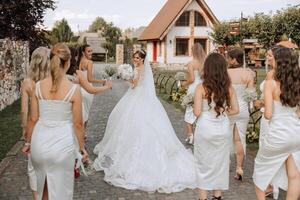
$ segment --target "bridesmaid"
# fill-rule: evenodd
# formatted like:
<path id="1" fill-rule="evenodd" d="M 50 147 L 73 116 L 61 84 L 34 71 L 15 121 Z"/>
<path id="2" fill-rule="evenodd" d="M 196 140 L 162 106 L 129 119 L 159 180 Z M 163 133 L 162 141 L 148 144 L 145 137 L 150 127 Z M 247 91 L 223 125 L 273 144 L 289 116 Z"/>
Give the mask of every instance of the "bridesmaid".
<path id="1" fill-rule="evenodd" d="M 259 100 L 255 100 L 254 102 L 254 106 L 257 108 L 260 108 L 261 113 L 262 111 L 262 116 L 260 122 L 259 144 L 259 146 L 261 145 L 261 141 L 262 141 L 266 133 L 268 132 L 269 120 L 267 120 L 264 116 L 264 102 L 263 91 L 264 85 L 266 80 L 272 80 L 274 72 L 275 64 L 274 54 L 276 50 L 277 50 L 282 46 L 277 45 L 275 46 L 274 46 L 267 51 L 267 64 L 266 68 L 267 70 L 269 66 L 272 69 L 268 72 L 267 73 L 265 80 L 262 81 L 260 85 L 261 97 Z M 276 199 L 278 198 L 279 192 L 278 188 L 271 185 L 269 185 L 266 190 L 266 196 L 271 196 L 269 195 L 273 194 L 273 198 Z"/>
<path id="2" fill-rule="evenodd" d="M 257 155 L 255 161 L 253 179 L 256 186 L 256 192 L 258 200 L 265 200 L 265 192 L 269 184 L 278 186 L 282 189 L 287 191 L 287 200 L 295 200 L 299 197 L 300 187 L 300 169 L 299 156 L 298 158 L 300 147 L 300 111 L 299 107 L 300 97 L 300 70 L 296 56 L 294 56 L 291 50 L 287 48 L 280 48 L 274 53 L 275 61 L 274 79 L 266 80 L 264 87 L 264 102 L 265 108 L 264 117 L 270 121 L 268 130 L 263 138 Z"/>
<path id="3" fill-rule="evenodd" d="M 27 79 L 26 77 L 22 83 L 21 90 L 21 126 L 23 130 L 22 138 L 25 138 L 25 134 L 27 126 L 28 118 L 29 115 L 28 108 L 30 105 L 30 98 L 34 92 L 33 89 L 36 82 L 42 80 L 47 77 L 50 73 L 50 58 L 49 60 L 50 53 L 50 49 L 43 47 L 39 47 L 33 51 L 31 57 L 30 66 Z M 36 175 L 34 169 L 32 165 L 30 154 L 28 154 L 28 172 L 30 187 L 32 191 L 34 199 L 37 199 L 37 190 Z"/>
<path id="4" fill-rule="evenodd" d="M 182 86 L 184 87 L 188 86 L 188 89 L 187 94 L 189 94 L 194 93 L 196 88 L 198 84 L 202 82 L 200 76 L 203 66 L 206 55 L 206 54 L 202 47 L 199 43 L 197 43 L 192 47 L 192 51 L 193 59 L 192 61 L 188 63 L 187 67 L 188 73 L 188 77 L 187 81 L 182 82 Z M 188 106 L 186 109 L 184 120 L 186 122 L 187 132 L 187 137 L 185 141 L 190 144 L 193 144 L 193 125 L 196 120 L 196 118 L 194 114 L 193 115 L 193 110 L 192 106 Z"/>
<path id="5" fill-rule="evenodd" d="M 70 48 L 71 54 L 71 56 L 70 67 L 66 73 L 69 78 L 71 75 L 72 82 L 73 82 L 80 85 L 85 91 L 91 94 L 96 94 L 101 93 L 110 89 L 112 89 L 112 81 L 109 81 L 109 80 L 105 82 L 104 86 L 100 87 L 95 87 L 91 84 L 90 84 L 85 75 L 81 70 L 78 70 L 79 67 L 77 66 L 78 60 L 77 62 L 78 57 L 77 53 L 77 49 L 73 48 Z"/>
<path id="6" fill-rule="evenodd" d="M 242 181 L 243 175 L 243 167 L 244 157 L 246 154 L 246 133 L 250 115 L 249 113 L 248 102 L 243 97 L 247 95 L 247 91 L 255 91 L 255 87 L 254 82 L 255 75 L 253 71 L 249 69 L 243 67 L 244 61 L 244 52 L 240 49 L 236 48 L 228 51 L 228 58 L 229 66 L 228 73 L 232 83 L 232 85 L 235 90 L 237 96 L 239 107 L 240 112 L 236 115 L 230 116 L 231 129 L 233 133 L 234 138 L 233 138 L 236 156 L 236 174 L 234 178 Z"/>
<path id="7" fill-rule="evenodd" d="M 79 52 L 78 60 L 78 64 L 79 70 L 81 70 L 85 79 L 87 79 L 90 85 L 92 85 L 92 83 L 96 83 L 105 84 L 106 80 L 102 80 L 94 79 L 93 76 L 93 63 L 91 59 L 92 59 L 92 48 L 88 45 L 84 45 L 79 48 L 78 54 Z M 83 118 L 84 124 L 86 123 L 88 119 L 89 113 L 93 100 L 93 94 L 88 93 L 86 90 L 82 88 L 81 91 L 82 95 L 83 111 Z"/>
<path id="8" fill-rule="evenodd" d="M 234 89 L 231 85 L 230 79 L 227 72 L 227 63 L 224 57 L 220 54 L 216 53 L 212 53 L 205 60 L 203 72 L 203 83 L 197 86 L 194 101 L 194 114 L 198 119 L 196 125 L 195 133 L 194 154 L 196 163 L 199 194 L 200 200 L 207 200 L 207 190 L 213 190 L 213 196 L 212 200 L 222 200 L 221 194 L 222 190 L 228 190 L 229 183 L 230 150 L 232 139 L 232 135 L 230 129 L 230 123 L 227 115 L 237 114 L 239 112 L 239 108 Z"/>
<path id="9" fill-rule="evenodd" d="M 51 59 L 50 63 L 51 71 L 50 77 L 36 83 L 35 94 L 31 98 L 31 110 L 30 119 L 27 127 L 26 142 L 22 152 L 31 152 L 33 166 L 36 172 L 37 180 L 37 187 L 38 199 L 48 199 L 53 200 L 55 199 L 68 200 L 73 198 L 74 170 L 75 159 L 78 158 L 80 162 L 82 157 L 78 150 L 82 152 L 84 161 L 88 156 L 87 152 L 84 148 L 81 97 L 80 89 L 75 85 L 68 81 L 65 74 L 69 67 L 70 63 L 70 52 L 68 48 L 65 44 L 59 43 L 52 48 L 50 57 Z"/>

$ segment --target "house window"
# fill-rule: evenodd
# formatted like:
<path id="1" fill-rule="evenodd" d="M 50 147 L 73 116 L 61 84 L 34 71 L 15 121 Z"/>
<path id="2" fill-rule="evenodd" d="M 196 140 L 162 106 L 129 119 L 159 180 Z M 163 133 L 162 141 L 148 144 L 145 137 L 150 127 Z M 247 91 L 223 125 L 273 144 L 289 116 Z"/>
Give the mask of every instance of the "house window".
<path id="1" fill-rule="evenodd" d="M 200 12 L 195 11 L 195 15 L 194 16 L 195 18 L 194 23 L 195 21 L 195 26 L 207 26 L 207 24 L 204 18 L 201 14 Z"/>
<path id="2" fill-rule="evenodd" d="M 194 40 L 194 44 L 199 43 L 200 43 L 200 44 L 203 48 L 206 53 L 207 49 L 207 39 L 203 39 L 197 38 L 195 39 Z"/>
<path id="3" fill-rule="evenodd" d="M 189 39 L 178 39 L 177 37 L 176 42 L 176 51 L 175 55 L 178 56 L 188 56 L 189 54 L 188 48 L 189 46 Z"/>
<path id="4" fill-rule="evenodd" d="M 176 22 L 175 25 L 178 26 L 189 26 L 190 18 L 190 13 L 191 12 L 187 11 L 183 13 Z"/>

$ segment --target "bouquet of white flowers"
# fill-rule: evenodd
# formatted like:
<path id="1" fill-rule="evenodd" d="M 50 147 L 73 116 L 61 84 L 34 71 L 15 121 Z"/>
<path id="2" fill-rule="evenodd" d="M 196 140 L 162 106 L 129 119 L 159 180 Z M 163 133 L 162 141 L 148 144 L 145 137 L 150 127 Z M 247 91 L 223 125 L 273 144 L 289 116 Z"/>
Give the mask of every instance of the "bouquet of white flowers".
<path id="1" fill-rule="evenodd" d="M 244 100 L 249 103 L 257 99 L 258 97 L 256 90 L 254 88 L 252 89 L 247 88 L 246 90 L 245 88 L 245 93 L 243 97 Z"/>
<path id="2" fill-rule="evenodd" d="M 121 77 L 120 78 L 127 81 L 133 78 L 133 69 L 131 65 L 127 64 L 123 64 L 119 66 L 117 71 L 118 71 L 117 75 Z"/>
<path id="3" fill-rule="evenodd" d="M 181 106 L 185 108 L 189 106 L 192 106 L 194 103 L 194 93 L 190 93 L 186 95 L 185 95 L 182 100 Z"/>
<path id="4" fill-rule="evenodd" d="M 114 78 L 113 77 L 117 74 L 117 69 L 115 67 L 107 66 L 106 66 L 104 71 L 107 76 L 110 80 Z"/>
<path id="5" fill-rule="evenodd" d="M 250 107 L 250 109 L 253 109 L 254 105 L 253 107 L 253 101 L 256 100 L 257 100 L 258 96 L 256 91 L 253 87 L 253 89 L 246 88 L 248 89 L 245 89 L 245 93 L 243 97 L 244 100 L 249 103 Z"/>

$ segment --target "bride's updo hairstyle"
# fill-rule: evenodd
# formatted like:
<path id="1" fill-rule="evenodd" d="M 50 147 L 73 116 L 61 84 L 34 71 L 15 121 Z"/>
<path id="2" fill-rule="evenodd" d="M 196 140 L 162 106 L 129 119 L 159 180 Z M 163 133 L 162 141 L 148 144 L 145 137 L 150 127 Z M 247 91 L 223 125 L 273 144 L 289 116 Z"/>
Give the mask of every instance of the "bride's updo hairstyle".
<path id="1" fill-rule="evenodd" d="M 136 54 L 137 55 L 142 59 L 143 59 L 143 63 L 144 62 L 147 54 L 146 53 L 143 49 L 138 49 L 140 50 L 135 51 L 133 55 L 133 58 Z"/>
<path id="2" fill-rule="evenodd" d="M 51 72 L 50 70 L 52 80 L 52 84 L 51 93 L 55 93 L 58 89 L 60 83 L 63 77 L 63 74 L 61 73 L 61 69 L 64 69 L 69 67 L 70 63 L 71 54 L 69 49 L 66 44 L 61 43 L 57 43 L 59 44 L 54 45 L 52 49 L 51 48 L 50 59 L 50 66 Z"/>

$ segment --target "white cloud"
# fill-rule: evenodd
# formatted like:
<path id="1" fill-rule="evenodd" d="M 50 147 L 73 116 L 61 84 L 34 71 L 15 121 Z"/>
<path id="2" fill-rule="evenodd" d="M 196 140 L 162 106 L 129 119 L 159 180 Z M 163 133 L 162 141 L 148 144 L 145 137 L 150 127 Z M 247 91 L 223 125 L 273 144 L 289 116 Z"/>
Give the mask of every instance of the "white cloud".
<path id="1" fill-rule="evenodd" d="M 54 12 L 54 15 L 53 20 L 62 20 L 60 19 L 64 18 L 68 20 L 85 19 L 92 19 L 96 17 L 96 15 L 89 13 L 88 10 L 86 10 L 80 13 L 76 13 L 72 11 L 67 9 L 62 9 L 64 10 L 59 10 Z"/>

